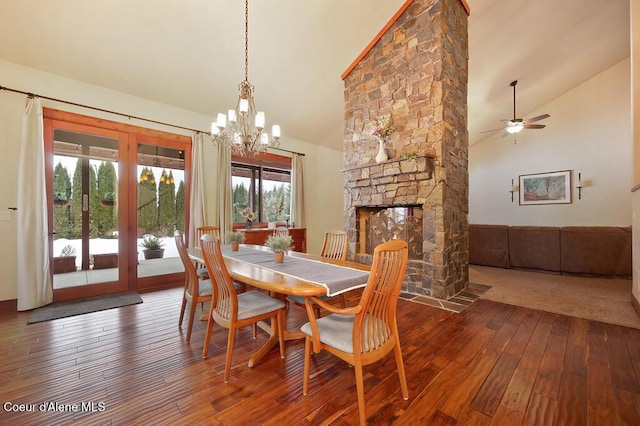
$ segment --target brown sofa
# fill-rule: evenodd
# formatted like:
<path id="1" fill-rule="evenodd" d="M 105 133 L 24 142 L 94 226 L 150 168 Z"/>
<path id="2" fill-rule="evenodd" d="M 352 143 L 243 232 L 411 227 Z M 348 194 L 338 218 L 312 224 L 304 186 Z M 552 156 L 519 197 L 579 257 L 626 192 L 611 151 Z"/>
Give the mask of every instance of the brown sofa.
<path id="1" fill-rule="evenodd" d="M 473 264 L 505 268 L 510 268 L 509 255 L 508 226 L 504 225 L 469 225 L 469 263 Z"/>
<path id="2" fill-rule="evenodd" d="M 562 248 L 561 259 L 562 272 L 580 274 L 611 275 L 632 276 L 632 254 L 631 227 L 622 228 L 616 227 L 561 227 L 561 244 Z"/>
<path id="3" fill-rule="evenodd" d="M 511 226 L 508 231 L 509 237 L 509 253 L 511 266 L 517 268 L 542 270 L 554 272 L 561 272 L 560 249 L 560 228 L 556 227 L 538 226 Z"/>
<path id="4" fill-rule="evenodd" d="M 631 240 L 631 227 L 582 226 L 575 227 L 519 226 L 469 224 L 469 263 L 473 264 L 506 268 L 516 268 L 548 271 L 554 273 L 630 277 L 632 273 Z"/>

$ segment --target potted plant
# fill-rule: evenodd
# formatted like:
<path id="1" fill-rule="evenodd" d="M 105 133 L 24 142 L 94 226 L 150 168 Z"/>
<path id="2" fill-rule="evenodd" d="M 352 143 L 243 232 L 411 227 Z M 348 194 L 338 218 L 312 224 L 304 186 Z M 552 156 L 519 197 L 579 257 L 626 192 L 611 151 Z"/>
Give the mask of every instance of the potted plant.
<path id="1" fill-rule="evenodd" d="M 284 259 L 284 252 L 288 250 L 292 247 L 293 243 L 293 238 L 289 235 L 271 235 L 266 239 L 265 244 L 268 247 L 275 253 L 275 259 L 276 263 L 282 263 Z"/>
<path id="2" fill-rule="evenodd" d="M 144 249 L 143 254 L 145 259 L 149 259 L 162 258 L 164 253 L 164 242 L 152 235 L 146 235 L 140 245 Z"/>
<path id="3" fill-rule="evenodd" d="M 107 207 L 113 207 L 115 204 L 115 196 L 114 192 L 108 192 L 106 193 L 105 193 L 100 202 L 101 205 Z"/>
<path id="4" fill-rule="evenodd" d="M 63 192 L 59 191 L 54 191 L 53 198 L 54 205 L 63 206 L 65 206 L 69 204 L 69 202 L 66 196 Z"/>
<path id="5" fill-rule="evenodd" d="M 225 235 L 225 239 L 226 243 L 231 245 L 232 251 L 238 251 L 239 247 L 239 243 L 240 244 L 244 243 L 245 239 L 245 233 L 240 231 L 236 231 L 234 232 L 230 232 Z"/>
<path id="6" fill-rule="evenodd" d="M 70 245 L 65 245 L 61 251 L 60 256 L 54 258 L 54 265 L 53 263 L 54 274 L 60 273 L 75 272 L 76 270 L 76 249 Z"/>

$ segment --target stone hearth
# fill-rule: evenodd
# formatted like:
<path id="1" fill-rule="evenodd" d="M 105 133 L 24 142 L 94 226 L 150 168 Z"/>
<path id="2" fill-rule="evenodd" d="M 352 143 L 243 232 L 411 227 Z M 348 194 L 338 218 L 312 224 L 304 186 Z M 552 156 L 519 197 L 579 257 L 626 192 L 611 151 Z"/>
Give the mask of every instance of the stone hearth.
<path id="1" fill-rule="evenodd" d="M 467 164 L 468 140 L 466 127 L 467 111 L 467 15 L 459 0 L 414 0 L 345 78 L 345 129 L 344 152 L 345 204 L 345 227 L 349 235 L 349 257 L 358 261 L 370 263 L 372 248 L 385 238 L 395 237 L 410 240 L 412 254 L 403 286 L 403 292 L 448 299 L 463 290 L 468 284 L 468 195 Z M 415 231 L 416 222 L 411 222 L 412 232 L 403 235 L 396 223 L 372 236 L 369 226 L 374 215 L 391 207 L 410 208 L 421 215 L 420 232 Z M 389 159 L 379 164 L 375 162 L 378 144 L 371 135 L 376 118 L 390 113 L 395 131 L 385 145 Z M 389 213 L 379 220 L 388 221 Z M 422 241 L 414 241 L 418 234 Z"/>

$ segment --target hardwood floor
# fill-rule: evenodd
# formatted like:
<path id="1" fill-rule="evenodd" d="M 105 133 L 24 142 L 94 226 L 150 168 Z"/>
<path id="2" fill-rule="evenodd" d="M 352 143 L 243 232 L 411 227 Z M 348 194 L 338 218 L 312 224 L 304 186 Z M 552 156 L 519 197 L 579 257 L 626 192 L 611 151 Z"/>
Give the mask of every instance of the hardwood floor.
<path id="1" fill-rule="evenodd" d="M 353 369 L 326 352 L 314 356 L 309 396 L 302 396 L 303 341 L 287 342 L 285 361 L 274 349 L 255 368 L 247 368 L 248 357 L 267 339 L 262 331 L 254 341 L 250 327 L 238 333 L 229 384 L 222 381 L 227 331 L 215 326 L 208 360 L 201 359 L 205 322 L 196 321 L 190 345 L 184 342 L 186 331 L 177 327 L 180 306 L 181 288 L 142 294 L 143 304 L 31 325 L 25 325 L 30 313 L 0 312 L 0 424 L 69 424 L 73 419 L 83 424 L 230 424 L 321 424 L 344 425 L 357 424 L 358 417 Z M 392 357 L 364 369 L 368 424 L 498 425 L 596 425 L 640 425 L 640 330 L 632 329 L 481 300 L 475 302 L 460 314 L 453 313 L 401 299 L 398 306 L 399 325 L 410 398 L 403 401 Z M 289 325 L 303 323 L 304 311 L 292 305 L 289 312 Z M 8 404 L 34 404 L 34 412 L 7 412 Z M 39 411 L 42 402 L 48 402 L 48 412 Z"/>

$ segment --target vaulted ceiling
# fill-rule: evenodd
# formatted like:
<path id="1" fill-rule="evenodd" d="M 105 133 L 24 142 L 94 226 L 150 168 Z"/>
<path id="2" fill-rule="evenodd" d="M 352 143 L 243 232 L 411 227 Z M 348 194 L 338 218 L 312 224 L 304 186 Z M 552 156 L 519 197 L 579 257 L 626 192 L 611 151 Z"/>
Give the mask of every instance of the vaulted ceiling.
<path id="1" fill-rule="evenodd" d="M 244 78 L 244 2 L 237 0 L 120 0 L 98 1 L 74 0 L 0 0 L 0 59 L 211 116 L 235 106 L 238 85 Z M 471 145 L 488 136 L 481 131 L 500 127 L 499 119 L 512 117 L 511 80 L 518 80 L 518 115 L 523 116 L 621 60 L 629 56 L 629 0 L 624 0 L 468 0 L 471 10 L 469 21 L 469 63 L 468 126 Z M 251 0 L 249 7 L 249 81 L 255 85 L 256 107 L 267 113 L 267 124 L 280 123 L 285 136 L 337 149 L 342 147 L 344 110 L 342 73 L 406 0 L 325 0 L 319 1 Z M 552 125 L 553 116 L 545 124 Z"/>

